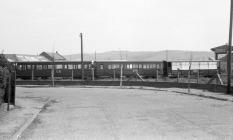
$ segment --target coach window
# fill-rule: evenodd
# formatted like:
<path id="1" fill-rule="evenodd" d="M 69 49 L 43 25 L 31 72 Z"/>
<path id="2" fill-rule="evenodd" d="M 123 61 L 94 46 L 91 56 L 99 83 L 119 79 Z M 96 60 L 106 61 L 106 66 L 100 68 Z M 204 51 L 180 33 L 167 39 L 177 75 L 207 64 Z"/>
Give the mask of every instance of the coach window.
<path id="1" fill-rule="evenodd" d="M 31 65 L 27 65 L 27 69 L 30 70 L 31 69 Z"/>
<path id="2" fill-rule="evenodd" d="M 147 64 L 147 68 L 150 69 L 151 67 L 151 65 L 149 64 Z"/>
<path id="3" fill-rule="evenodd" d="M 138 64 L 133 64 L 133 68 L 136 69 L 138 68 Z"/>
<path id="4" fill-rule="evenodd" d="M 208 69 L 208 62 L 200 62 L 200 69 Z"/>
<path id="5" fill-rule="evenodd" d="M 42 65 L 43 70 L 44 69 L 48 69 L 47 65 Z"/>
<path id="6" fill-rule="evenodd" d="M 90 64 L 88 66 L 90 70 L 92 68 L 92 64 Z"/>
<path id="7" fill-rule="evenodd" d="M 147 69 L 150 69 L 150 64 L 147 64 Z"/>
<path id="8" fill-rule="evenodd" d="M 150 63 L 149 68 L 152 69 L 154 68 L 152 63 L 151 65 Z"/>
<path id="9" fill-rule="evenodd" d="M 23 70 L 23 65 L 19 65 L 19 69 L 22 70 Z"/>
<path id="10" fill-rule="evenodd" d="M 48 69 L 52 69 L 52 65 L 48 65 Z"/>
<path id="11" fill-rule="evenodd" d="M 86 63 L 84 66 L 84 69 L 88 69 L 88 65 Z"/>
<path id="12" fill-rule="evenodd" d="M 179 68 L 179 63 L 173 62 L 172 65 L 172 70 L 176 70 L 181 68 Z"/>
<path id="13" fill-rule="evenodd" d="M 63 69 L 68 69 L 68 66 L 67 65 L 63 65 Z"/>
<path id="14" fill-rule="evenodd" d="M 38 70 L 42 70 L 42 65 L 37 65 L 36 69 Z"/>
<path id="15" fill-rule="evenodd" d="M 138 66 L 139 69 L 142 69 L 143 67 L 142 63 L 141 65 L 140 63 Z"/>
<path id="16" fill-rule="evenodd" d="M 199 69 L 199 67 L 197 66 L 199 66 L 198 63 L 199 62 L 192 62 L 191 65 L 191 69 Z"/>
<path id="17" fill-rule="evenodd" d="M 22 65 L 18 65 L 18 69 L 21 70 L 23 70 L 23 66 Z"/>
<path id="18" fill-rule="evenodd" d="M 152 68 L 155 69 L 156 69 L 156 64 L 152 64 Z"/>
<path id="19" fill-rule="evenodd" d="M 68 69 L 73 69 L 73 65 L 71 64 L 69 64 L 68 67 Z"/>
<path id="20" fill-rule="evenodd" d="M 151 69 L 152 67 L 152 65 L 150 64 L 148 64 L 148 69 Z"/>
<path id="21" fill-rule="evenodd" d="M 62 69 L 62 65 L 56 65 L 56 69 Z"/>
<path id="22" fill-rule="evenodd" d="M 143 69 L 147 69 L 147 64 L 143 64 Z"/>
<path id="23" fill-rule="evenodd" d="M 100 69 L 103 69 L 103 64 L 100 64 Z"/>
<path id="24" fill-rule="evenodd" d="M 20 70 L 21 70 L 21 65 L 17 65 L 17 69 Z"/>
<path id="25" fill-rule="evenodd" d="M 127 64 L 126 67 L 127 69 L 131 69 L 132 68 L 132 64 Z"/>
<path id="26" fill-rule="evenodd" d="M 108 69 L 112 69 L 112 65 L 108 65 Z"/>
<path id="27" fill-rule="evenodd" d="M 26 65 L 22 65 L 22 70 L 26 70 Z"/>
<path id="28" fill-rule="evenodd" d="M 209 62 L 209 69 L 217 69 L 217 63 L 215 62 Z"/>
<path id="29" fill-rule="evenodd" d="M 144 65 L 143 63 L 143 69 L 146 69 L 147 68 L 145 63 Z"/>
<path id="30" fill-rule="evenodd" d="M 133 67 L 132 63 L 131 65 L 130 63 L 129 68 L 132 69 Z"/>
<path id="31" fill-rule="evenodd" d="M 207 61 L 208 68 L 209 70 L 209 63 Z"/>

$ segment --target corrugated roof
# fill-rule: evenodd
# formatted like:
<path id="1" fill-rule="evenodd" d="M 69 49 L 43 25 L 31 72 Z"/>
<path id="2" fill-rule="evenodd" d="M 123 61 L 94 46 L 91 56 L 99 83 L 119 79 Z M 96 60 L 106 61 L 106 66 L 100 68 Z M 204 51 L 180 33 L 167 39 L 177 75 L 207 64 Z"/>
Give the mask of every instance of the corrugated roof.
<path id="1" fill-rule="evenodd" d="M 62 55 L 57 52 L 56 53 L 52 52 L 42 52 L 40 55 L 40 56 L 44 56 L 45 57 L 51 61 L 54 61 L 52 60 L 57 61 L 66 61 L 66 58 L 62 56 Z"/>
<path id="2" fill-rule="evenodd" d="M 4 55 L 9 62 L 14 62 L 18 61 L 16 55 L 17 54 L 4 54 Z"/>
<path id="3" fill-rule="evenodd" d="M 17 54 L 16 56 L 18 60 L 16 61 L 23 62 L 32 62 L 39 61 L 48 62 L 49 60 L 43 56 L 31 55 L 21 55 Z"/>
<path id="4" fill-rule="evenodd" d="M 228 47 L 228 45 L 222 45 L 217 47 L 211 48 L 212 51 L 217 52 L 223 53 L 227 53 Z M 233 50 L 233 45 L 232 48 Z"/>

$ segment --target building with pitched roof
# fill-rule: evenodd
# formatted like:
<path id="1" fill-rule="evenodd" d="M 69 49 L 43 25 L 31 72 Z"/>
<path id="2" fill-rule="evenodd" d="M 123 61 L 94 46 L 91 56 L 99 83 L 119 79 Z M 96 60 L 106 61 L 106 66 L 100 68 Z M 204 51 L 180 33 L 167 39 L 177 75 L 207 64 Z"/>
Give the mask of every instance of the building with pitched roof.
<path id="1" fill-rule="evenodd" d="M 227 60 L 228 54 L 226 55 L 220 59 L 219 58 L 220 62 L 221 60 L 220 65 L 222 72 L 226 73 L 227 71 Z M 231 53 L 231 70 L 233 74 L 233 53 Z"/>
<path id="2" fill-rule="evenodd" d="M 51 61 L 49 60 L 43 56 L 34 55 L 20 54 L 4 54 L 4 55 L 7 59 L 9 62 L 46 62 Z"/>
<path id="3" fill-rule="evenodd" d="M 227 45 L 223 45 L 216 47 L 210 49 L 215 53 L 215 59 L 218 60 L 219 59 L 219 55 L 222 54 L 227 54 L 228 49 L 228 45 L 226 44 Z M 233 46 L 232 49 L 233 51 Z"/>
<path id="4" fill-rule="evenodd" d="M 220 60 L 220 64 L 221 72 L 226 73 L 227 73 L 227 59 L 228 53 L 227 55 L 228 50 L 228 46 L 227 44 L 225 45 L 220 46 L 216 47 L 210 49 L 213 51 L 214 51 L 215 55 L 215 59 L 218 60 Z M 232 64 L 231 65 L 231 70 L 233 74 L 233 53 L 231 53 L 231 60 Z M 219 58 L 219 55 L 225 55 L 221 58 Z M 231 48 L 233 51 L 233 46 Z"/>
<path id="5" fill-rule="evenodd" d="M 53 52 L 43 52 L 39 55 L 41 56 L 45 56 L 44 57 L 51 61 L 66 61 L 66 58 L 64 57 L 56 51 L 55 53 Z"/>

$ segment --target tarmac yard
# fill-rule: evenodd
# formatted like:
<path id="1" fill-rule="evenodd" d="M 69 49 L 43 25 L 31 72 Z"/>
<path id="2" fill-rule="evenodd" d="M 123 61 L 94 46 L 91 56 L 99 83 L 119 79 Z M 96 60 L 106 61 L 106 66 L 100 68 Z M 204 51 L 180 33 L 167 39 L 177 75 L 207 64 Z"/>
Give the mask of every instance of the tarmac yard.
<path id="1" fill-rule="evenodd" d="M 171 92 L 155 90 L 135 89 L 105 88 L 92 87 L 92 88 L 69 87 L 43 88 L 29 88 L 17 87 L 17 98 L 29 97 L 32 98 L 48 98 L 49 100 L 31 124 L 24 130 L 18 139 L 25 140 L 75 140 L 132 140 L 136 139 L 145 140 L 155 140 L 159 139 L 166 140 L 190 140 L 197 140 L 201 139 L 206 140 L 233 140 L 233 102 L 217 100 Z"/>

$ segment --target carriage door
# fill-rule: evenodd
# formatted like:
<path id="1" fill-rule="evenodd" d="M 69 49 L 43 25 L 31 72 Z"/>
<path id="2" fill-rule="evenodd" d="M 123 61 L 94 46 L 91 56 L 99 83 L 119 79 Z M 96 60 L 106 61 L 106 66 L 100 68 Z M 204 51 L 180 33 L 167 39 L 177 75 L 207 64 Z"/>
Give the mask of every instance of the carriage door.
<path id="1" fill-rule="evenodd" d="M 171 62 L 163 61 L 163 75 L 166 77 L 171 74 L 172 70 L 171 72 L 172 67 L 171 66 Z"/>

